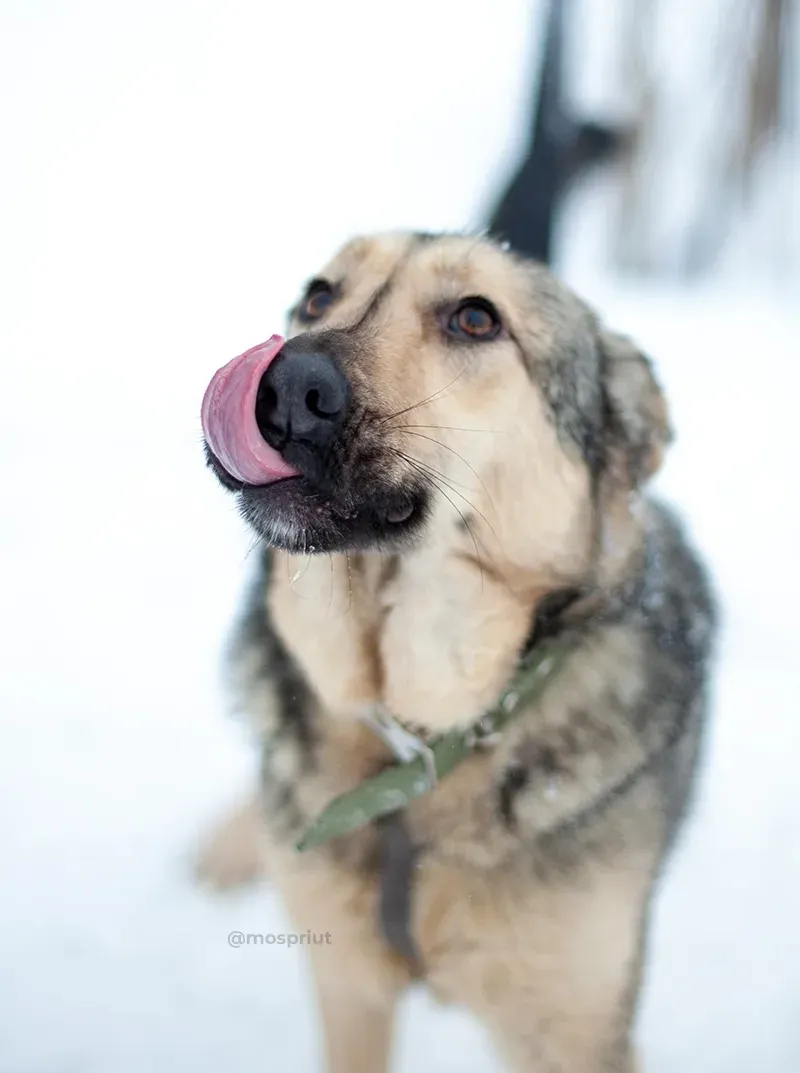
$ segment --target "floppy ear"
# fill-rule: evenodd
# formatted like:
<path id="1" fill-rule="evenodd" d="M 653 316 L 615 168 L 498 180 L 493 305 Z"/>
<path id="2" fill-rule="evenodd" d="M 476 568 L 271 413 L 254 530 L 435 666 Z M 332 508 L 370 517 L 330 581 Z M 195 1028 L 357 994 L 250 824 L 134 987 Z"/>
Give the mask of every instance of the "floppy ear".
<path id="1" fill-rule="evenodd" d="M 613 478 L 630 487 L 641 485 L 659 469 L 666 449 L 673 438 L 666 401 L 647 357 L 625 336 L 602 329 L 599 339 L 603 357 L 606 422 L 607 465 Z"/>

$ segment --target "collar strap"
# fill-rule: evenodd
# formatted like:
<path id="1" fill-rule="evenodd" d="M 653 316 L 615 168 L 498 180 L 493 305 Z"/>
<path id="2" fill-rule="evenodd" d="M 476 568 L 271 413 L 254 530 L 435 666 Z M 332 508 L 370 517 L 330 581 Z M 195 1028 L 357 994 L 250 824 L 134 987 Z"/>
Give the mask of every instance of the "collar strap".
<path id="1" fill-rule="evenodd" d="M 302 852 L 365 826 L 379 818 L 403 809 L 413 800 L 429 792 L 478 748 L 491 742 L 513 718 L 539 697 L 556 675 L 577 644 L 575 639 L 560 638 L 540 644 L 527 656 L 495 707 L 486 712 L 477 722 L 464 729 L 454 729 L 426 743 L 402 727 L 403 745 L 390 744 L 403 759 L 349 791 L 333 799 L 311 824 L 295 847 Z M 389 724 L 396 741 L 398 724 L 383 712 L 379 721 Z"/>

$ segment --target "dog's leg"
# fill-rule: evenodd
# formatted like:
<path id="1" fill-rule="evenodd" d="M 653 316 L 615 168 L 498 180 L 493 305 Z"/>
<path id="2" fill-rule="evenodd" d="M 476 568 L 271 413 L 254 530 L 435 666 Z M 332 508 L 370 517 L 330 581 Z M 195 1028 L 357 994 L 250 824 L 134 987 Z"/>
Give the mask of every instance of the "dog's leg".
<path id="1" fill-rule="evenodd" d="M 368 1004 L 348 988 L 346 981 L 347 968 L 343 968 L 342 975 L 337 979 L 327 977 L 317 980 L 317 991 L 323 1025 L 326 1056 L 326 1073 L 388 1073 L 396 1000 Z"/>
<path id="2" fill-rule="evenodd" d="M 485 992 L 472 1006 L 487 1026 L 509 1071 L 515 1073 L 640 1073 L 631 1037 L 630 975 L 636 972 L 620 958 L 616 963 L 593 963 L 591 950 L 587 950 L 583 965 L 554 961 L 552 965 L 552 989 L 549 993 L 542 976 L 529 991 L 525 978 L 516 979 L 512 993 L 499 986 L 495 992 Z M 509 969 L 508 965 L 495 964 L 484 968 L 499 981 Z M 625 973 L 624 979 L 609 977 L 618 973 Z M 519 964 L 512 969 L 514 976 L 520 970 Z"/>
<path id="3" fill-rule="evenodd" d="M 445 1000 L 468 1006 L 488 1029 L 509 1071 L 516 1073 L 637 1073 L 631 1034 L 640 982 L 645 910 L 650 881 L 649 862 L 627 859 L 615 869 L 599 863 L 579 875 L 559 879 L 528 894 L 523 883 L 505 886 L 497 879 L 471 891 L 469 900 L 460 893 L 457 874 L 444 889 L 452 895 L 437 908 L 433 901 L 422 916 L 422 956 L 430 965 L 430 984 Z"/>
<path id="4" fill-rule="evenodd" d="M 195 861 L 195 876 L 198 881 L 217 890 L 227 890 L 248 884 L 267 876 L 267 853 L 264 827 L 259 796 L 255 794 L 222 819 L 202 845 Z"/>
<path id="5" fill-rule="evenodd" d="M 617 952 L 604 951 L 590 939 L 584 951 L 578 953 L 569 941 L 551 948 L 555 959 L 528 960 L 523 955 L 516 965 L 496 963 L 483 969 L 500 984 L 496 991 L 486 990 L 472 1006 L 491 1032 L 501 1055 L 512 1073 L 640 1073 L 631 1037 L 634 1001 L 638 985 L 638 953 L 621 943 Z M 597 943 L 605 940 L 597 934 Z"/>
<path id="6" fill-rule="evenodd" d="M 583 1073 L 587 1071 L 594 1073 L 642 1073 L 642 1068 L 632 1048 L 624 1049 L 620 1052 L 612 1055 L 605 1053 L 589 1060 L 589 1064 L 580 1060 L 575 1061 L 569 1056 L 565 1058 L 555 1057 L 549 1052 L 544 1055 L 541 1048 L 536 1048 L 535 1057 L 531 1047 L 518 1048 L 513 1044 L 509 1045 L 508 1040 L 497 1039 L 498 1052 L 505 1057 L 509 1073 Z"/>
<path id="7" fill-rule="evenodd" d="M 323 858 L 294 863 L 289 872 L 283 872 L 281 856 L 276 862 L 276 879 L 294 925 L 299 932 L 311 931 L 314 941 L 309 948 L 322 1023 L 326 1058 L 326 1073 L 388 1073 L 396 1003 L 412 978 L 406 962 L 388 950 L 380 936 L 377 925 L 377 889 L 374 880 L 332 866 Z"/>

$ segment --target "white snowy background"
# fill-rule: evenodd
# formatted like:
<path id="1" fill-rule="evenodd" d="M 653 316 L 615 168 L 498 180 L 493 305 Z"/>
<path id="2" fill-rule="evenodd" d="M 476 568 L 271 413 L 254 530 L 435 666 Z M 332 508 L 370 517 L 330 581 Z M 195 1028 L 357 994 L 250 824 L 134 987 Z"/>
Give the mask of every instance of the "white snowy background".
<path id="1" fill-rule="evenodd" d="M 246 574 L 249 538 L 226 497 L 202 466 L 198 413 L 204 384 L 221 363 L 277 330 L 298 285 L 353 231 L 407 226 L 429 229 L 475 226 L 513 159 L 526 101 L 532 29 L 525 2 L 241 3 L 4 0 L 0 6 L 0 1055 L 1 1073 L 155 1073 L 321 1069 L 306 962 L 296 949 L 227 947 L 228 931 L 282 931 L 288 926 L 269 887 L 219 900 L 192 887 L 188 877 L 197 833 L 241 793 L 255 766 L 246 734 L 226 714 L 219 683 L 219 653 Z M 744 269 L 694 287 L 614 282 L 587 255 L 598 227 L 588 211 L 570 224 L 564 272 L 616 326 L 636 336 L 654 357 L 669 393 L 679 437 L 659 484 L 686 512 L 716 575 L 725 617 L 707 761 L 695 812 L 658 899 L 640 1033 L 648 1073 L 800 1073 L 800 844 L 797 449 L 800 384 L 796 279 L 763 282 Z M 458 1010 L 438 1009 L 418 994 L 403 1009 L 395 1069 L 489 1073 L 497 1068 L 480 1031 Z"/>

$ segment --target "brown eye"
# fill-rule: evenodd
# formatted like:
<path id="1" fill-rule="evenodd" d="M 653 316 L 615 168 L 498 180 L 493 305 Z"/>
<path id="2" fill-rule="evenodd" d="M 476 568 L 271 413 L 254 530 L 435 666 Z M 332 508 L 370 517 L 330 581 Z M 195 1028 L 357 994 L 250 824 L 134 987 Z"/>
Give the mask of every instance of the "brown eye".
<path id="1" fill-rule="evenodd" d="M 500 320 L 496 310 L 488 300 L 477 298 L 463 300 L 453 313 L 448 322 L 447 329 L 449 333 L 455 336 L 481 341 L 492 339 L 497 335 L 500 329 Z"/>
<path id="2" fill-rule="evenodd" d="M 323 280 L 315 280 L 310 284 L 305 297 L 299 307 L 297 313 L 298 319 L 308 322 L 318 319 L 323 315 L 334 301 L 335 296 L 333 287 L 327 282 Z"/>

